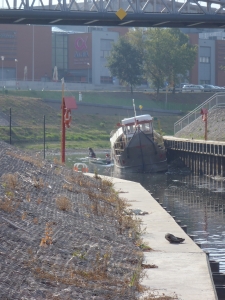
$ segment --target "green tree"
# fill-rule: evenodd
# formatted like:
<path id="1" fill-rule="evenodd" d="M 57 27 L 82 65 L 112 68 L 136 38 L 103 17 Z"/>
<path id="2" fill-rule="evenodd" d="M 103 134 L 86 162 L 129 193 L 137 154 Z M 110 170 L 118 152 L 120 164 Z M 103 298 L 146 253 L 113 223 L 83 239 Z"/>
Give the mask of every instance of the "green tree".
<path id="1" fill-rule="evenodd" d="M 173 92 L 175 92 L 175 85 L 176 83 L 180 83 L 180 77 L 187 78 L 188 73 L 194 65 L 197 58 L 197 47 L 196 45 L 192 45 L 189 43 L 189 39 L 188 35 L 183 34 L 179 29 L 167 29 L 168 31 L 168 36 L 172 38 L 171 39 L 173 42 L 173 48 L 169 51 L 169 55 L 167 63 L 167 71 L 168 69 L 167 75 L 170 81 L 170 82 L 173 86 Z"/>
<path id="2" fill-rule="evenodd" d="M 126 37 L 121 37 L 118 42 L 113 45 L 111 53 L 107 60 L 107 66 L 109 69 L 112 76 L 116 76 L 122 83 L 129 84 L 131 89 L 131 93 L 133 93 L 133 87 L 141 83 L 142 77 L 141 78 L 142 72 L 142 58 L 138 49 L 130 43 Z"/>
<path id="3" fill-rule="evenodd" d="M 187 77 L 188 72 L 193 66 L 195 62 L 197 54 L 197 47 L 189 44 L 188 36 L 184 34 L 178 29 L 171 29 L 149 28 L 145 31 L 142 31 L 143 37 L 140 39 L 141 30 L 137 30 L 129 33 L 129 40 L 138 47 L 138 45 L 142 44 L 143 69 L 145 76 L 148 80 L 152 82 L 157 89 L 157 93 L 159 92 L 159 88 L 163 86 L 164 82 L 168 81 L 173 87 L 174 92 L 176 83 L 179 83 L 181 75 L 183 78 Z"/>

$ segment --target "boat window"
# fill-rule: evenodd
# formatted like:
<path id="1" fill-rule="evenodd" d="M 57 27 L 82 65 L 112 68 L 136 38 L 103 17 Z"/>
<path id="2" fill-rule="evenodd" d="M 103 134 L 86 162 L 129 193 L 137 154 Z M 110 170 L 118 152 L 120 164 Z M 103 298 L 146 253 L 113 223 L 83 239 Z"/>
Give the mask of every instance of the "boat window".
<path id="1" fill-rule="evenodd" d="M 134 125 L 130 126 L 130 133 L 133 133 L 134 131 L 134 126 L 132 126 Z"/>
<path id="2" fill-rule="evenodd" d="M 142 125 L 141 130 L 146 132 L 150 132 L 151 134 L 152 130 L 152 124 L 149 122 L 147 123 L 140 124 Z"/>

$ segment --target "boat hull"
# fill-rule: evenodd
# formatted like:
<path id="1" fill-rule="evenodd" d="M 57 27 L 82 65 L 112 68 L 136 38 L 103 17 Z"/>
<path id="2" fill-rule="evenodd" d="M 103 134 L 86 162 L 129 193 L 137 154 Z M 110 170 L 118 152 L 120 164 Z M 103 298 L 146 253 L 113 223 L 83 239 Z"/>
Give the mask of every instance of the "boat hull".
<path id="1" fill-rule="evenodd" d="M 166 172 L 168 169 L 167 160 L 166 160 L 158 163 L 149 164 L 142 166 L 143 165 L 129 166 L 123 166 L 119 164 L 114 164 L 114 167 L 118 168 L 116 169 L 122 172 L 123 171 L 133 173 L 149 173 Z"/>
<path id="2" fill-rule="evenodd" d="M 114 164 L 117 169 L 124 170 L 131 172 L 149 173 L 154 172 L 162 172 L 167 171 L 168 167 L 167 162 L 165 147 L 155 142 L 153 138 L 147 135 L 142 132 L 137 132 L 132 138 L 122 149 L 118 148 L 119 143 L 112 145 L 112 152 L 114 160 Z"/>

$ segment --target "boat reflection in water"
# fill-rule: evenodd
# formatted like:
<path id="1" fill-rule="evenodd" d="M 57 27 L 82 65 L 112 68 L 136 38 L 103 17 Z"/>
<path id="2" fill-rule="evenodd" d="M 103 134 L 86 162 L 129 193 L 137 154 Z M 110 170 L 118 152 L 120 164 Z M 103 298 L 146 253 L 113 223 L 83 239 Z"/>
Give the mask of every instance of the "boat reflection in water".
<path id="1" fill-rule="evenodd" d="M 112 157 L 114 161 L 114 164 L 118 169 L 133 172 L 138 172 L 142 173 L 167 171 L 167 163 L 166 152 L 162 136 L 157 133 L 153 130 L 153 118 L 149 115 L 146 114 L 124 119 L 118 124 L 119 128 L 111 132 L 110 137 L 111 149 Z"/>

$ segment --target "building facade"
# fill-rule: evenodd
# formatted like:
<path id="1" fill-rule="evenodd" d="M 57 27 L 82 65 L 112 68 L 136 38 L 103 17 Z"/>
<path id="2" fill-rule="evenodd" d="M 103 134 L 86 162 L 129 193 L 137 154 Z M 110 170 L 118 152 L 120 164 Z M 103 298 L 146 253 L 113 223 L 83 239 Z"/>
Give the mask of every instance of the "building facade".
<path id="1" fill-rule="evenodd" d="M 224 31 L 212 32 L 211 30 L 210 32 L 196 33 L 188 33 L 190 39 L 190 43 L 198 46 L 198 52 L 195 64 L 190 72 L 189 82 L 195 84 L 210 84 L 220 86 L 225 86 L 225 72 L 222 67 L 225 66 L 225 35 Z"/>
<path id="2" fill-rule="evenodd" d="M 51 77 L 52 69 L 52 63 L 51 59 L 52 55 L 51 46 L 51 27 L 45 26 L 21 25 L 0 25 L 0 61 L 1 67 L 0 80 L 6 81 L 7 80 L 40 80 L 46 77 Z"/>
<path id="3" fill-rule="evenodd" d="M 129 30 L 125 28 L 112 28 L 108 29 L 104 27 L 80 27 L 78 31 L 74 31 L 75 27 L 63 29 L 48 26 L 18 25 L 0 25 L 0 81 L 14 80 L 19 81 L 23 80 L 30 81 L 49 81 L 56 80 L 56 77 L 53 78 L 53 71 L 57 68 L 57 81 L 64 77 L 67 82 L 91 83 L 96 85 L 109 83 L 108 84 L 116 83 L 114 82 L 107 67 L 107 56 L 109 56 L 112 48 L 112 44 L 117 41 L 120 35 L 125 33 Z"/>

